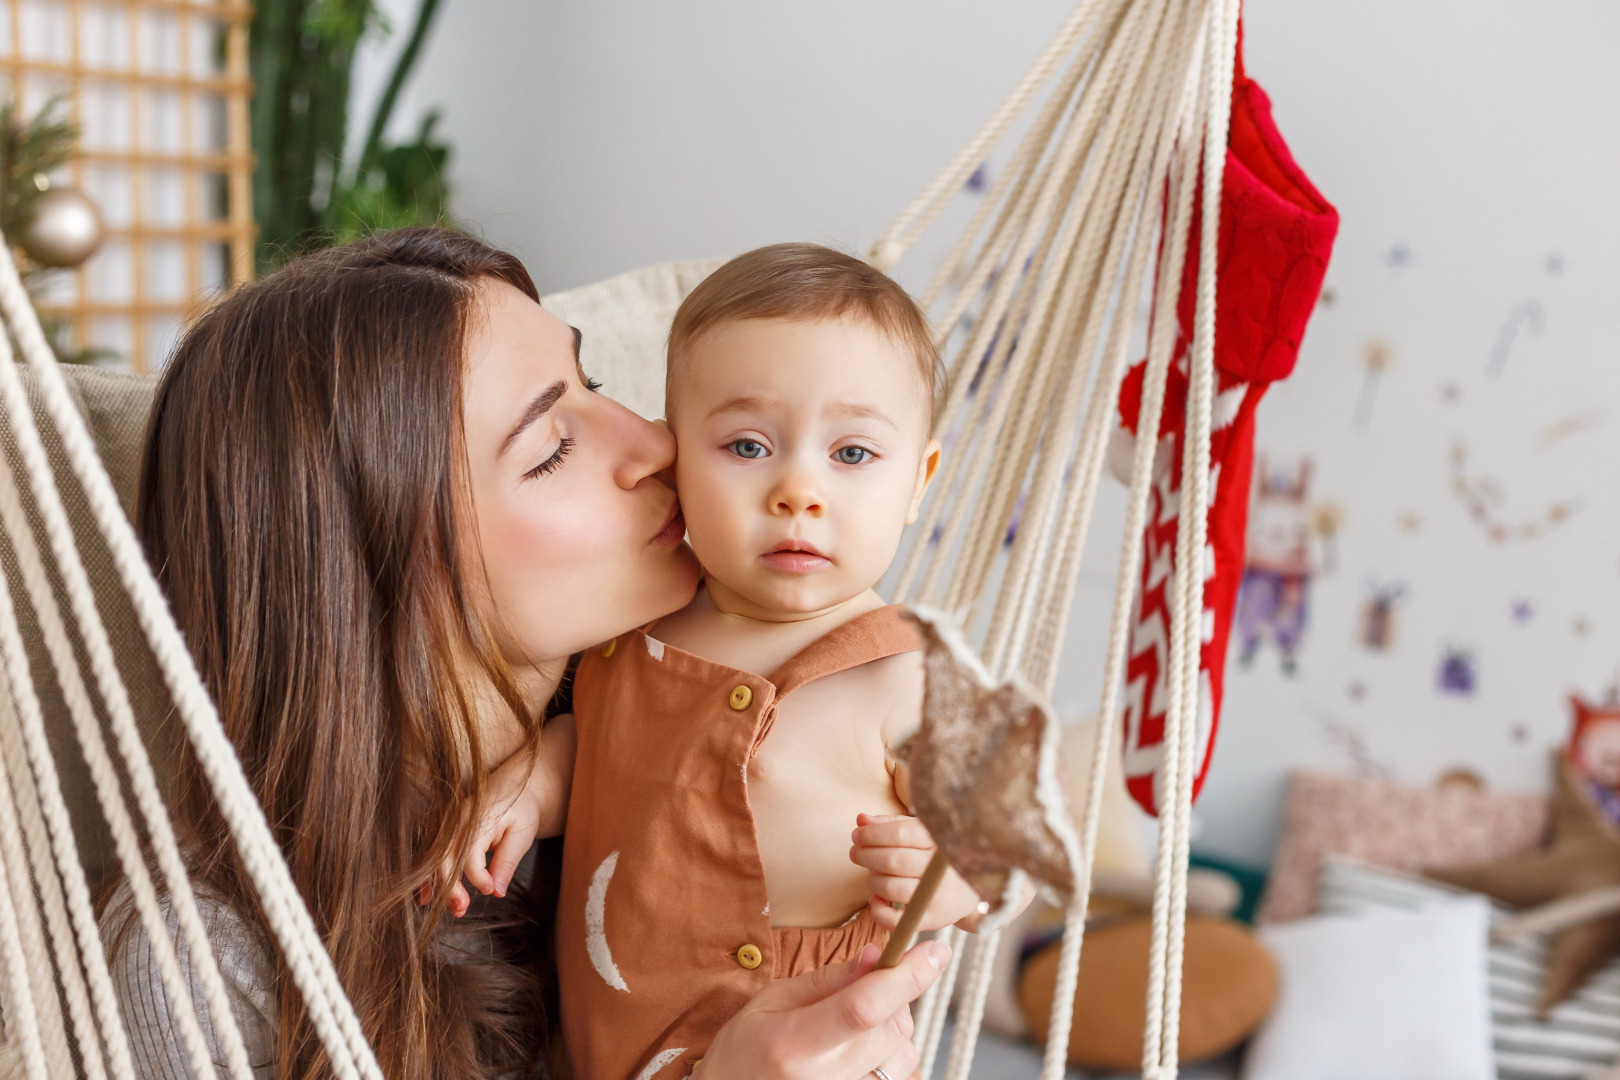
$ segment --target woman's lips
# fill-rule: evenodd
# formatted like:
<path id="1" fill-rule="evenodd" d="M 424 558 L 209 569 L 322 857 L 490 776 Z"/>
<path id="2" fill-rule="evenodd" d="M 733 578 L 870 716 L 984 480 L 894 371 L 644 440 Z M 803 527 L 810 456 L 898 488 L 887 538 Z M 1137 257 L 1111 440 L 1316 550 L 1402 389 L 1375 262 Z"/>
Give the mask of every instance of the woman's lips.
<path id="1" fill-rule="evenodd" d="M 761 561 L 771 568 L 780 572 L 792 574 L 808 574 L 829 566 L 831 562 L 811 545 L 800 542 L 786 542 L 759 557 Z"/>
<path id="2" fill-rule="evenodd" d="M 668 518 L 663 526 L 650 542 L 650 546 L 661 547 L 675 546 L 684 539 L 686 528 L 678 499 L 672 503 Z"/>

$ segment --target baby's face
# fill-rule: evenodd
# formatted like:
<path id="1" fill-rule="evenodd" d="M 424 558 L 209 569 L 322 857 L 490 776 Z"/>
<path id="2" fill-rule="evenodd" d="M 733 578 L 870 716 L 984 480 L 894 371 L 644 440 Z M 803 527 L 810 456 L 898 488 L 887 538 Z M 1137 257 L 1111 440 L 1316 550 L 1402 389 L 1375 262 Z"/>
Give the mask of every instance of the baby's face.
<path id="1" fill-rule="evenodd" d="M 737 613 L 763 618 L 793 617 L 827 610 L 873 587 L 893 560 L 904 525 L 913 520 L 940 451 L 929 438 L 925 390 L 914 359 L 878 329 L 856 319 L 805 321 L 755 319 L 724 324 L 693 343 L 669 402 L 670 423 L 677 440 L 676 482 L 693 547 L 710 578 L 712 594 Z"/>

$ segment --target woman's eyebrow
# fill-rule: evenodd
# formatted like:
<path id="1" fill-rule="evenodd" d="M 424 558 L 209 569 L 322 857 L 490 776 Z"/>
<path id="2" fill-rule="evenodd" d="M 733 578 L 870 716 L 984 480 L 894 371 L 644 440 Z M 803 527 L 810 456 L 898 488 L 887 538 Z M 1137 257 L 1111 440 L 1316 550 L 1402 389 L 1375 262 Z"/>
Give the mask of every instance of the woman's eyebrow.
<path id="1" fill-rule="evenodd" d="M 497 452 L 497 457 L 502 456 L 526 429 L 552 408 L 567 390 L 567 381 L 559 379 L 540 392 L 528 405 L 517 422 L 504 438 Z"/>

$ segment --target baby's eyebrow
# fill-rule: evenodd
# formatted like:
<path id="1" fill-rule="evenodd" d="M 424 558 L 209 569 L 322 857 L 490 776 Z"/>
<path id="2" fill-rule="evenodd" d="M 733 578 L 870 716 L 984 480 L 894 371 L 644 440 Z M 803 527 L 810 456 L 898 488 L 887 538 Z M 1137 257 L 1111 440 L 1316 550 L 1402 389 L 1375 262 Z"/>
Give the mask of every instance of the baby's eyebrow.
<path id="1" fill-rule="evenodd" d="M 826 412 L 836 417 L 846 419 L 872 419 L 899 432 L 899 426 L 891 417 L 876 406 L 853 402 L 833 402 L 826 407 Z M 727 398 L 709 412 L 710 417 L 735 412 L 758 412 L 768 408 L 774 403 L 767 399 L 752 394 Z"/>
<path id="2" fill-rule="evenodd" d="M 712 417 L 731 412 L 747 412 L 758 411 L 766 407 L 767 403 L 765 399 L 757 396 L 738 396 L 724 400 L 710 411 L 709 416 Z"/>
<path id="3" fill-rule="evenodd" d="M 853 419 L 871 419 L 884 424 L 898 431 L 900 426 L 886 413 L 874 406 L 865 404 L 848 402 L 835 402 L 827 407 L 827 411 L 836 416 Z"/>

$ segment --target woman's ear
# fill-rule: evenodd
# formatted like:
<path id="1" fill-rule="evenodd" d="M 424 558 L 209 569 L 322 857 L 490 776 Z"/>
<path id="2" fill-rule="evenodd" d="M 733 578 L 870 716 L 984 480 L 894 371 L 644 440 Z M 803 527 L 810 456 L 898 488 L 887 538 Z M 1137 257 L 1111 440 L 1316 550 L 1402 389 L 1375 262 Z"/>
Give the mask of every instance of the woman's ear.
<path id="1" fill-rule="evenodd" d="M 936 439 L 931 439 L 925 448 L 918 467 L 913 496 L 907 513 L 906 524 L 914 523 L 918 518 L 920 504 L 937 472 L 940 463 L 942 451 L 941 443 Z"/>

